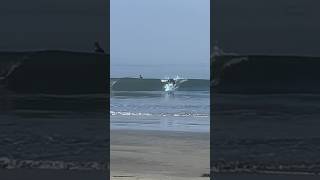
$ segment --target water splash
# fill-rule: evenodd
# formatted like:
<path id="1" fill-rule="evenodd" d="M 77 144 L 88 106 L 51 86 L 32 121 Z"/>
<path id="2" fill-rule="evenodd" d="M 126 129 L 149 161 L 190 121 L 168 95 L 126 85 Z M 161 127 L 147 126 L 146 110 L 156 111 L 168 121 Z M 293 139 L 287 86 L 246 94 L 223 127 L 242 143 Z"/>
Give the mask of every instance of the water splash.
<path id="1" fill-rule="evenodd" d="M 187 79 L 185 79 L 177 75 L 175 78 L 171 78 L 167 77 L 163 80 L 160 80 L 165 83 L 163 89 L 164 87 L 164 91 L 167 92 L 171 92 L 171 93 L 175 91 L 179 88 L 181 84 L 187 81 Z M 175 82 L 168 81 L 171 79 L 175 80 L 173 81 Z"/>

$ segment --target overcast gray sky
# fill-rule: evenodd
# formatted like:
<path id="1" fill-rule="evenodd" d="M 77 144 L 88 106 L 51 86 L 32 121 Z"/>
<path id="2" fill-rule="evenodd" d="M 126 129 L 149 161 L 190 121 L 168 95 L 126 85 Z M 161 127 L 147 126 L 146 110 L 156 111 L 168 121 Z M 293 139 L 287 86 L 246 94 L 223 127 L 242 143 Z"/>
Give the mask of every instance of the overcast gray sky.
<path id="1" fill-rule="evenodd" d="M 190 78 L 209 78 L 210 35 L 210 11 L 209 0 L 111 0 L 111 20 L 110 24 L 111 38 L 110 42 L 111 66 L 111 77 L 136 76 L 140 74 L 146 77 L 152 77 L 161 78 L 167 75 L 169 76 L 178 75 Z"/>
<path id="2" fill-rule="evenodd" d="M 307 55 L 320 56 L 319 46 L 320 48 L 320 25 L 319 21 L 320 13 L 319 9 L 320 5 L 320 0 L 214 0 L 212 3 L 212 16 L 211 20 L 212 30 L 211 43 L 218 40 L 218 45 L 226 51 L 247 54 L 268 54 Z"/>
<path id="3" fill-rule="evenodd" d="M 92 51 L 94 41 L 99 41 L 102 46 L 107 49 L 109 30 L 108 4 L 106 0 L 5 0 L 0 2 L 0 51 L 13 51 L 47 49 L 56 49 L 82 51 Z"/>

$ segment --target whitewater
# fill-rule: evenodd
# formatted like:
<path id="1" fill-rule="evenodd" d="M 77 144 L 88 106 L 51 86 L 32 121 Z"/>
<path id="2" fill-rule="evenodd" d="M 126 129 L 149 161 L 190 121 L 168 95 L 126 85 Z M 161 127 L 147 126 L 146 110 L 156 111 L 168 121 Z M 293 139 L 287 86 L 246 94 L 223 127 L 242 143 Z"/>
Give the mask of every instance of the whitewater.
<path id="1" fill-rule="evenodd" d="M 110 80 L 111 93 L 110 104 L 111 129 L 147 130 L 176 131 L 209 132 L 210 123 L 209 110 L 210 112 L 209 100 L 210 94 L 209 90 L 211 81 L 203 79 L 195 79 L 173 78 L 175 81 L 175 85 L 166 82 L 171 78 L 156 79 L 122 78 L 115 78 Z M 171 88 L 169 92 L 168 94 L 168 88 Z"/>

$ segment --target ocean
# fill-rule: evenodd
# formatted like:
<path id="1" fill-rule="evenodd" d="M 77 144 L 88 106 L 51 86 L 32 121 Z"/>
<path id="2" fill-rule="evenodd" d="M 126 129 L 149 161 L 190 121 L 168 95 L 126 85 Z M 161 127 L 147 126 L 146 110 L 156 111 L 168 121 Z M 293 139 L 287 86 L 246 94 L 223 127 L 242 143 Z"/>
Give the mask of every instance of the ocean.
<path id="1" fill-rule="evenodd" d="M 212 135 L 212 149 L 213 153 L 212 157 L 213 165 L 217 168 L 219 172 L 241 172 L 262 173 L 271 174 L 275 173 L 300 174 L 308 174 L 313 175 L 318 173 L 320 169 L 319 157 L 320 141 L 319 125 L 320 109 L 319 103 L 320 99 L 320 94 L 258 94 L 251 95 L 237 94 L 215 94 L 212 107 L 214 131 Z"/>
<path id="2" fill-rule="evenodd" d="M 101 109 L 106 102 L 106 94 L 70 95 L 27 94 L 4 93 L 3 91 L 0 95 L 0 166 L 5 169 L 20 168 L 60 169 L 89 169 L 104 170 L 106 166 L 107 155 L 106 152 L 109 142 L 107 131 L 107 114 L 104 109 Z"/>
<path id="3" fill-rule="evenodd" d="M 214 172 L 233 173 L 249 173 L 305 175 L 319 175 L 320 165 L 319 157 L 320 141 L 319 125 L 320 109 L 320 101 L 319 72 L 320 62 L 318 57 L 278 56 L 218 56 L 212 60 L 214 81 L 212 86 L 211 109 L 212 114 L 211 151 L 211 164 Z"/>
<path id="4" fill-rule="evenodd" d="M 109 143 L 108 124 L 108 112 L 106 108 L 108 104 L 106 78 L 108 74 L 108 65 L 107 61 L 108 55 L 103 54 L 61 51 L 36 51 L 32 52 L 0 52 L 0 165 L 0 169 L 28 168 L 43 169 L 57 169 L 68 170 L 73 169 L 100 170 L 105 171 L 107 167 Z"/>
<path id="5" fill-rule="evenodd" d="M 111 129 L 149 130 L 170 131 L 182 131 L 205 132 L 209 132 L 210 126 L 210 118 L 209 114 L 210 110 L 209 101 L 210 101 L 209 80 L 199 79 L 190 79 L 182 83 L 176 91 L 172 93 L 165 92 L 163 88 L 164 84 L 162 84 L 160 79 L 148 79 L 126 78 L 119 79 L 110 79 L 111 87 L 110 109 L 111 123 Z"/>

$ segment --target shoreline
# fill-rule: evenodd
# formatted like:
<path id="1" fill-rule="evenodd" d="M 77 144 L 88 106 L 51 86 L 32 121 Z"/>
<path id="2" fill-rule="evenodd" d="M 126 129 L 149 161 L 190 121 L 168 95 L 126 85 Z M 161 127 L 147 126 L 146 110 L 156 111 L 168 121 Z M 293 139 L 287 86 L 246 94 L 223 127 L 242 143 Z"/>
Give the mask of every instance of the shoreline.
<path id="1" fill-rule="evenodd" d="M 191 179 L 210 179 L 201 175 L 209 173 L 210 151 L 210 133 L 200 132 L 187 132 L 181 131 L 177 132 L 173 131 L 161 131 L 139 130 L 110 130 L 111 139 L 110 161 L 111 171 L 111 179 L 117 180 L 118 179 L 128 180 L 132 179 L 151 180 L 170 179 L 174 180 Z"/>

